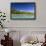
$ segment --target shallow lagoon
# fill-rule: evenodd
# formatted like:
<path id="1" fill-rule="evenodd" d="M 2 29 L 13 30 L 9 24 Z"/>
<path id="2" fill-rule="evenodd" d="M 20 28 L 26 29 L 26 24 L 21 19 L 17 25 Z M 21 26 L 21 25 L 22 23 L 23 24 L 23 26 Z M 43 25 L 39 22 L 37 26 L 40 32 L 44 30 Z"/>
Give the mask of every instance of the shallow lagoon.
<path id="1" fill-rule="evenodd" d="M 34 18 L 34 15 L 26 14 L 12 14 L 12 18 L 14 19 L 15 18 Z"/>

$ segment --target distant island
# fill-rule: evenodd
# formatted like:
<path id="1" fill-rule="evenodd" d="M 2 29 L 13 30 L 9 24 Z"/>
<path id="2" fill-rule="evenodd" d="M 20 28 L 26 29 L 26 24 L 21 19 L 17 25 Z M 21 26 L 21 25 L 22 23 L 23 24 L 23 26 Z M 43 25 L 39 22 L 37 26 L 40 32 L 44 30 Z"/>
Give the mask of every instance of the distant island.
<path id="1" fill-rule="evenodd" d="M 30 12 L 26 11 L 28 12 L 24 11 L 18 11 L 14 9 L 11 9 L 11 14 L 29 14 L 33 15 L 35 13 Z"/>

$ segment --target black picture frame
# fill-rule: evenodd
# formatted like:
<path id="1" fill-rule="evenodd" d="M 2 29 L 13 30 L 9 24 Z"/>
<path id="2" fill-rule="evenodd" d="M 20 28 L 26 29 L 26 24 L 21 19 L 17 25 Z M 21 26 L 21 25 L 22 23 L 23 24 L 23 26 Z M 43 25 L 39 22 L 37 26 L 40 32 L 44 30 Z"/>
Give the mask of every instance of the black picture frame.
<path id="1" fill-rule="evenodd" d="M 11 2 L 10 5 L 10 19 L 13 20 L 36 20 L 36 3 L 34 2 Z M 24 4 L 24 3 L 27 4 L 34 4 L 34 17 L 32 18 L 18 18 L 20 17 L 16 18 L 13 18 L 11 11 L 12 7 L 12 4 L 21 4 L 19 3 Z"/>

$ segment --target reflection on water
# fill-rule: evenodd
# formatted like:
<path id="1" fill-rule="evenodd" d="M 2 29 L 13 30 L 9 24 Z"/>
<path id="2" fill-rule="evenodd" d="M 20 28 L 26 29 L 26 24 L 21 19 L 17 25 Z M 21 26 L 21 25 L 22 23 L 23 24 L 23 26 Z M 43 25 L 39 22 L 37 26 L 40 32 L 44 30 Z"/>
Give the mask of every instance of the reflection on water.
<path id="1" fill-rule="evenodd" d="M 34 15 L 28 14 L 12 14 L 12 18 L 34 18 Z"/>

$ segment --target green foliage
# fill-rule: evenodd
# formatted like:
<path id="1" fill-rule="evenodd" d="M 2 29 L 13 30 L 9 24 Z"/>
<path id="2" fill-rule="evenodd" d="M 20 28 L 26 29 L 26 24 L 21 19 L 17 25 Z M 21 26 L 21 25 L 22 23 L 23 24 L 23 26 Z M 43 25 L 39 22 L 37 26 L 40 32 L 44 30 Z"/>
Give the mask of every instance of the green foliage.
<path id="1" fill-rule="evenodd" d="M 11 14 L 29 14 L 33 15 L 33 13 L 31 12 L 29 12 L 17 11 L 13 9 L 11 10 Z"/>

